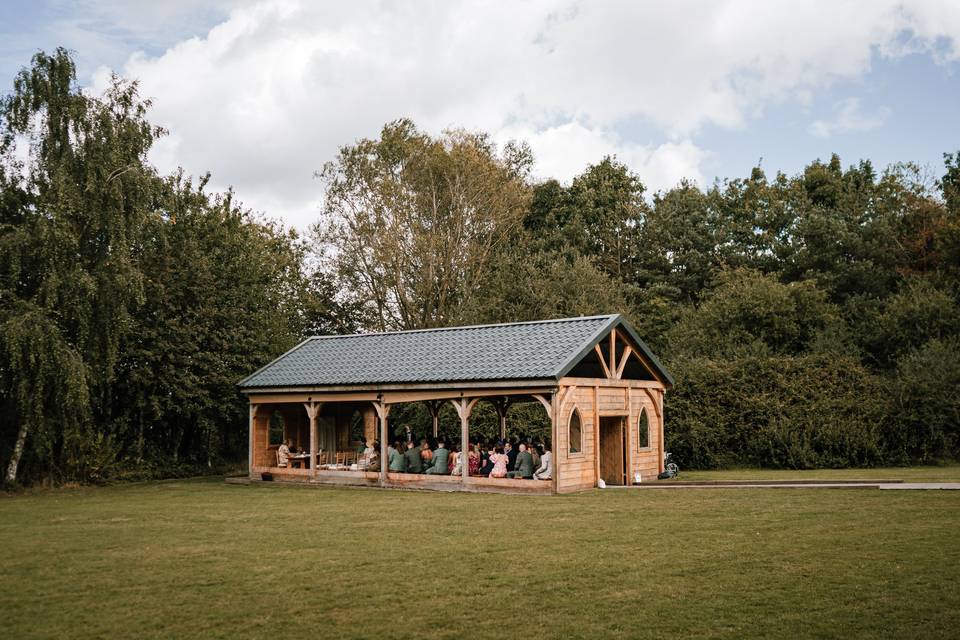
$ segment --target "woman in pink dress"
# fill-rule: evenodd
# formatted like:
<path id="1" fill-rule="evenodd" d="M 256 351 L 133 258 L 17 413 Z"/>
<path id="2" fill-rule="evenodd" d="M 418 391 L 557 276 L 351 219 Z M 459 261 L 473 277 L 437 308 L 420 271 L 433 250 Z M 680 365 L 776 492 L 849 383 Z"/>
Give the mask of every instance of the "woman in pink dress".
<path id="1" fill-rule="evenodd" d="M 480 457 L 479 445 L 473 444 L 470 448 L 468 456 L 468 475 L 475 476 L 478 474 L 480 466 Z"/>
<path id="2" fill-rule="evenodd" d="M 489 457 L 494 466 L 490 473 L 490 477 L 497 478 L 505 478 L 507 475 L 507 465 L 509 461 L 508 456 L 504 454 L 502 446 L 498 445 L 494 449 L 494 454 Z"/>

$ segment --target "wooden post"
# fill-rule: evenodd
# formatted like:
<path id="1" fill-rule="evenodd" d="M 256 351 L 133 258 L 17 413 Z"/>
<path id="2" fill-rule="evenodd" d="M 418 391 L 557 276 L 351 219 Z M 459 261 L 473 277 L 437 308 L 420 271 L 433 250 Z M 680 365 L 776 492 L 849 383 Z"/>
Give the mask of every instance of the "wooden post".
<path id="1" fill-rule="evenodd" d="M 634 426 L 635 422 L 633 418 L 632 407 L 632 389 L 628 386 L 625 391 L 625 399 L 627 412 L 626 423 L 625 427 L 626 431 L 625 437 L 622 439 L 623 445 L 626 449 L 624 457 L 625 471 L 625 484 L 629 486 L 633 484 L 633 457 L 634 447 L 633 440 Z"/>
<path id="2" fill-rule="evenodd" d="M 509 400 L 506 398 L 494 400 L 493 402 L 499 421 L 499 436 L 501 440 L 506 440 L 506 419 L 510 404 Z"/>
<path id="3" fill-rule="evenodd" d="M 450 401 L 455 408 L 460 418 L 461 424 L 461 450 L 460 454 L 461 468 L 461 481 L 465 483 L 469 475 L 469 417 L 473 408 L 479 400 L 479 398 L 470 399 L 466 398 L 460 398 L 462 399 Z"/>
<path id="4" fill-rule="evenodd" d="M 548 413 L 551 420 L 552 444 L 554 454 L 553 459 L 554 468 L 552 476 L 552 487 L 554 495 L 558 493 L 558 483 L 560 470 L 559 455 L 557 444 L 557 438 L 560 427 L 558 423 L 559 415 L 559 406 L 558 395 L 555 391 L 551 397 L 550 405 L 548 409 Z"/>
<path id="5" fill-rule="evenodd" d="M 248 477 L 253 480 L 254 474 L 255 452 L 255 421 L 256 415 L 259 405 L 251 403 L 249 407 L 249 441 L 248 464 Z"/>
<path id="6" fill-rule="evenodd" d="M 304 404 L 308 416 L 310 421 L 310 471 L 311 477 L 315 478 L 317 474 L 318 460 L 318 446 L 317 419 L 321 405 L 321 403 L 311 401 Z"/>
<path id="7" fill-rule="evenodd" d="M 390 405 L 385 404 L 381 400 L 372 404 L 379 418 L 380 426 L 380 463 L 379 481 L 381 486 L 385 486 L 388 479 L 387 441 L 388 435 L 387 419 L 390 409 Z"/>
<path id="8" fill-rule="evenodd" d="M 663 401 L 665 392 L 661 390 L 657 395 L 657 400 L 654 401 L 658 409 L 659 435 L 659 469 L 661 473 L 665 470 L 664 458 L 665 454 L 664 429 Z"/>
<path id="9" fill-rule="evenodd" d="M 439 420 L 439 415 L 440 403 L 436 401 L 427 401 L 427 405 L 432 417 L 432 433 L 434 438 L 438 438 Z"/>
<path id="10" fill-rule="evenodd" d="M 600 428 L 599 405 L 599 385 L 594 385 L 593 390 L 593 411 L 594 433 L 595 475 L 595 486 L 599 486 L 600 474 Z"/>

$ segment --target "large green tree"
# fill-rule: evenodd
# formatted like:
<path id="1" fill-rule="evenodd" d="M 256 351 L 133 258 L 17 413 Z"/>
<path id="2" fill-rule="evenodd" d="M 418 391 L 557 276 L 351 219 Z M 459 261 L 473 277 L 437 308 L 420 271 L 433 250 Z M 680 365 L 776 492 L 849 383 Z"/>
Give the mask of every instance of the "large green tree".
<path id="1" fill-rule="evenodd" d="M 436 138 L 418 130 L 410 121 L 400 120 L 384 127 L 378 139 L 364 139 L 344 148 L 320 173 L 326 188 L 323 219 L 314 229 L 315 247 L 342 287 L 362 301 L 371 327 L 379 329 L 409 329 L 461 323 L 464 306 L 489 274 L 498 248 L 508 241 L 519 226 L 530 198 L 526 178 L 531 156 L 525 148 L 507 144 L 500 154 L 486 135 L 451 130 Z"/>
<path id="2" fill-rule="evenodd" d="M 155 205 L 161 182 L 146 161 L 146 153 L 161 131 L 144 119 L 148 103 L 137 98 L 136 85 L 115 78 L 103 97 L 89 96 L 76 87 L 74 63 L 64 50 L 51 54 L 37 53 L 32 66 L 17 75 L 13 93 L 3 100 L 0 156 L 3 172 L 3 298 L 0 342 L 4 342 L 4 401 L 19 429 L 5 478 L 14 480 L 25 440 L 31 431 L 47 434 L 38 449 L 50 464 L 75 468 L 86 455 L 78 448 L 85 438 L 71 437 L 73 431 L 90 420 L 109 423 L 112 385 L 125 336 L 131 324 L 131 313 L 143 299 L 143 279 L 133 257 L 143 219 Z M 39 412 L 34 409 L 42 396 L 67 400 L 69 406 Z M 48 424 L 62 411 L 76 415 L 59 431 Z M 69 376 L 48 375 L 58 364 L 68 364 Z M 24 327 L 24 314 L 35 320 Z M 35 332 L 26 340 L 23 330 Z"/>
<path id="3" fill-rule="evenodd" d="M 130 473 L 176 473 L 244 457 L 246 419 L 235 382 L 293 344 L 307 332 L 353 330 L 357 312 L 324 275 L 308 268 L 306 244 L 294 233 L 243 209 L 231 194 L 208 193 L 206 176 L 195 182 L 180 173 L 160 177 L 146 158 L 152 143 L 164 132 L 147 121 L 148 102 L 138 96 L 136 84 L 115 77 L 104 95 L 94 95 L 77 87 L 73 62 L 63 49 L 51 54 L 37 53 L 30 68 L 22 70 L 0 111 L 0 456 L 6 460 L 5 479 L 95 480 Z"/>

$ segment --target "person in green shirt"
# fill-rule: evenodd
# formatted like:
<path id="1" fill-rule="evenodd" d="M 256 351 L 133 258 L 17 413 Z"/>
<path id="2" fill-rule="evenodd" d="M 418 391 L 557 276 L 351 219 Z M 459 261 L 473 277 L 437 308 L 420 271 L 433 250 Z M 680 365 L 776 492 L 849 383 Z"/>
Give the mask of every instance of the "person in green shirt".
<path id="1" fill-rule="evenodd" d="M 405 462 L 406 473 L 422 473 L 423 467 L 419 451 L 415 446 L 414 442 L 411 441 L 407 443 L 407 450 L 403 455 Z"/>
<path id="2" fill-rule="evenodd" d="M 516 478 L 533 479 L 534 469 L 533 459 L 525 444 L 521 443 L 519 446 L 519 452 L 516 458 L 515 470 L 508 473 L 508 477 Z"/>
<path id="3" fill-rule="evenodd" d="M 449 461 L 449 450 L 445 448 L 445 443 L 441 440 L 438 444 L 438 448 L 433 452 L 432 463 L 425 473 L 436 475 L 440 474 L 445 475 L 449 475 L 448 463 Z"/>
<path id="4" fill-rule="evenodd" d="M 402 473 L 406 471 L 406 460 L 404 456 L 400 451 L 400 442 L 396 441 L 389 451 L 388 466 L 388 470 L 391 472 L 398 472 Z"/>

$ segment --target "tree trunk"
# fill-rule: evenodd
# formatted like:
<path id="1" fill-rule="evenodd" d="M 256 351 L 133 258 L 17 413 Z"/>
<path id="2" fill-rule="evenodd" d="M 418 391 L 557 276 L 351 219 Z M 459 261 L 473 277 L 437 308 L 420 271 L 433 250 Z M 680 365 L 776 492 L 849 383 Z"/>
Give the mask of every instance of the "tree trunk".
<path id="1" fill-rule="evenodd" d="M 139 418 L 138 432 L 137 445 L 137 465 L 142 464 L 144 452 L 144 420 L 142 411 L 139 411 Z"/>
<path id="2" fill-rule="evenodd" d="M 5 479 L 8 484 L 13 484 L 16 480 L 16 476 L 19 462 L 23 452 L 27 435 L 27 426 L 25 421 L 21 423 L 15 445 L 7 470 Z"/>

